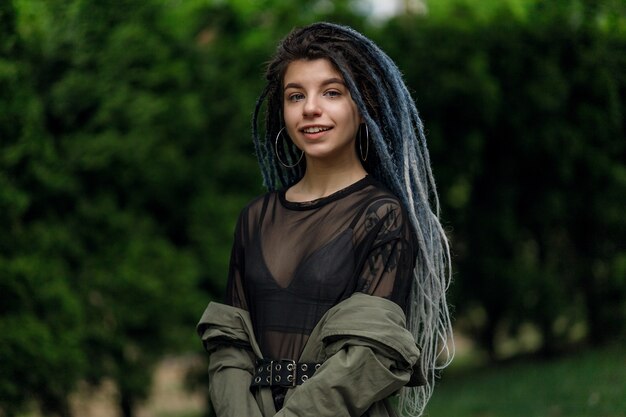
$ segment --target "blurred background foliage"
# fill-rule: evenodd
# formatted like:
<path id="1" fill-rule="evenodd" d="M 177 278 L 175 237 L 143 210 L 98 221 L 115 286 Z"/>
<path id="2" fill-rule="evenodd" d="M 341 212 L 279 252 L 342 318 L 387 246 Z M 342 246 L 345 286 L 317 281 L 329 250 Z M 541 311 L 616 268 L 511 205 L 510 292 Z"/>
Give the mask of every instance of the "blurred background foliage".
<path id="1" fill-rule="evenodd" d="M 239 210 L 252 197 L 263 192 L 250 138 L 250 116 L 263 83 L 263 66 L 278 42 L 292 27 L 323 19 L 351 25 L 377 41 L 401 67 L 424 119 L 443 206 L 442 217 L 453 243 L 454 275 L 451 298 L 458 331 L 472 340 L 479 359 L 491 363 L 532 353 L 551 357 L 581 346 L 600 345 L 626 335 L 626 165 L 626 4 L 617 0 L 405 1 L 389 19 L 372 12 L 374 2 L 310 0 L 221 0 L 7 0 L 0 4 L 0 416 L 15 416 L 35 405 L 44 416 L 72 416 L 68 397 L 82 381 L 94 386 L 113 379 L 119 391 L 119 414 L 130 417 L 149 392 L 153 369 L 164 356 L 201 351 L 193 328 L 207 302 L 223 295 L 233 227 Z"/>

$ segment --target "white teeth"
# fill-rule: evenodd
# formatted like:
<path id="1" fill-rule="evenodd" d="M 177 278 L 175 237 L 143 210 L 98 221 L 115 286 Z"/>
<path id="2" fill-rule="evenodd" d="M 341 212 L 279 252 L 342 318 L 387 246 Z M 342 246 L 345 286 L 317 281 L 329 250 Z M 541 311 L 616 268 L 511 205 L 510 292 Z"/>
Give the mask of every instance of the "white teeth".
<path id="1" fill-rule="evenodd" d="M 305 134 L 306 133 L 318 133 L 320 132 L 329 130 L 331 128 L 313 127 L 309 127 L 311 128 L 306 128 L 303 130 Z"/>

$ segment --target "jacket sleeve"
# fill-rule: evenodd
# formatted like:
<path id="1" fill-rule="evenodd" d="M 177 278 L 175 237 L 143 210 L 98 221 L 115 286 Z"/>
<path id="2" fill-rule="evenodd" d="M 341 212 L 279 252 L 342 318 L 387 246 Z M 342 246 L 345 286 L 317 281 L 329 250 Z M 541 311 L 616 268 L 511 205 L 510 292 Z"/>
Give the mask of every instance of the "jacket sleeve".
<path id="1" fill-rule="evenodd" d="M 249 325 L 247 321 L 247 312 L 238 308 L 217 303 L 210 303 L 203 315 L 197 327 L 197 331 L 209 355 L 209 389 L 211 402 L 217 417 L 262 417 L 262 413 L 250 389 L 250 384 L 254 370 L 255 355 L 249 339 Z"/>
<path id="2" fill-rule="evenodd" d="M 376 402 L 388 397 L 410 381 L 419 356 L 419 352 L 411 334 L 404 328 L 404 315 L 400 307 L 388 300 L 358 293 L 359 304 L 357 308 L 341 309 L 332 314 L 322 326 L 320 335 L 324 344 L 323 355 L 327 358 L 318 371 L 308 380 L 288 393 L 284 406 L 275 416 L 284 417 L 322 417 L 361 416 Z"/>

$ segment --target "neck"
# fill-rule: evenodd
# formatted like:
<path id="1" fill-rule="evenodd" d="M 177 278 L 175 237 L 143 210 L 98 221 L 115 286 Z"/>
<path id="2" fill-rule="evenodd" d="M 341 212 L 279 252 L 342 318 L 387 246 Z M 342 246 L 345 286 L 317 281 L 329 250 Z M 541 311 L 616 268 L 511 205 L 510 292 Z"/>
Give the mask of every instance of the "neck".
<path id="1" fill-rule="evenodd" d="M 332 194 L 364 178 L 367 174 L 361 163 L 357 160 L 351 162 L 338 164 L 329 164 L 313 159 L 307 159 L 307 169 L 302 179 L 287 190 L 286 196 L 288 200 L 296 202 L 312 201 Z"/>

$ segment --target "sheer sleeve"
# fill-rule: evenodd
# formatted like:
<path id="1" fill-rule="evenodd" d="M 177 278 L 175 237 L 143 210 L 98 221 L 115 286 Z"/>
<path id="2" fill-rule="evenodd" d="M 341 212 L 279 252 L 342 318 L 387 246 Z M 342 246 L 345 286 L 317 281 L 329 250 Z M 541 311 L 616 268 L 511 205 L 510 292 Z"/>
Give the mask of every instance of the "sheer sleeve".
<path id="1" fill-rule="evenodd" d="M 362 228 L 364 232 L 362 255 L 363 259 L 356 290 L 364 293 L 389 299 L 398 304 L 406 311 L 407 303 L 410 293 L 415 259 L 414 250 L 414 239 L 404 211 L 398 201 L 390 199 L 384 199 L 370 204 L 365 213 Z"/>
<path id="2" fill-rule="evenodd" d="M 225 302 L 226 304 L 246 310 L 248 310 L 245 293 L 243 280 L 245 275 L 245 254 L 243 240 L 244 233 L 243 229 L 244 227 L 243 212 L 239 218 L 235 229 L 233 245 L 231 252 Z"/>

